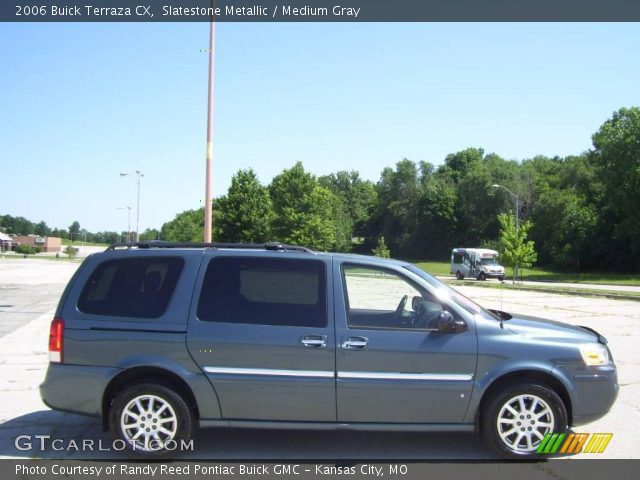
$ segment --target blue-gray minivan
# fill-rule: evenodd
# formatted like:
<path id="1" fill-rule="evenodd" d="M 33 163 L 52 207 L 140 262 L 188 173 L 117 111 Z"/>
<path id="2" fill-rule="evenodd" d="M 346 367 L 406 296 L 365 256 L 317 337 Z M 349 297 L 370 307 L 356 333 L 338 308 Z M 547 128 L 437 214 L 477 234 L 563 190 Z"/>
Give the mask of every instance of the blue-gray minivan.
<path id="1" fill-rule="evenodd" d="M 85 259 L 64 291 L 51 326 L 49 346 L 50 364 L 40 391 L 44 402 L 51 408 L 99 418 L 132 455 L 149 458 L 166 455 L 178 441 L 189 441 L 200 426 L 324 429 L 337 427 L 345 429 L 478 432 L 497 453 L 510 458 L 534 458 L 545 437 L 600 418 L 612 407 L 618 392 L 616 369 L 605 338 L 589 328 L 485 309 L 410 263 L 367 256 L 316 252 L 306 248 L 279 244 L 187 244 L 154 242 L 114 245 Z"/>

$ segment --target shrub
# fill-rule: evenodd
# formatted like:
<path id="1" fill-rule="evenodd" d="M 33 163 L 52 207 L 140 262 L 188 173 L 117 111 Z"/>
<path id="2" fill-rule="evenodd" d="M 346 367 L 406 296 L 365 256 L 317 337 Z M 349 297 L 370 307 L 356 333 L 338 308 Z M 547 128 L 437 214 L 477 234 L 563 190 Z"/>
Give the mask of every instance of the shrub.
<path id="1" fill-rule="evenodd" d="M 15 252 L 20 254 L 29 255 L 36 254 L 40 252 L 40 249 L 37 248 L 31 245 L 23 244 L 16 246 L 15 248 Z"/>

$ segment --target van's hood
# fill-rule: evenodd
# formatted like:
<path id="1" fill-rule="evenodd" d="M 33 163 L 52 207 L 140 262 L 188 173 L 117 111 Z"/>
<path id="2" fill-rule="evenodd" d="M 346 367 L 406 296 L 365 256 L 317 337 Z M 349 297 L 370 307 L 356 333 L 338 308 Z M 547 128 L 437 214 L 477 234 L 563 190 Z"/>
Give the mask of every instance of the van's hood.
<path id="1" fill-rule="evenodd" d="M 606 343 L 606 340 L 593 330 L 584 327 L 571 325 L 556 321 L 530 316 L 515 314 L 511 314 L 512 318 L 504 321 L 504 328 L 509 330 L 517 334 L 532 338 L 551 339 L 580 343 L 595 342 Z"/>

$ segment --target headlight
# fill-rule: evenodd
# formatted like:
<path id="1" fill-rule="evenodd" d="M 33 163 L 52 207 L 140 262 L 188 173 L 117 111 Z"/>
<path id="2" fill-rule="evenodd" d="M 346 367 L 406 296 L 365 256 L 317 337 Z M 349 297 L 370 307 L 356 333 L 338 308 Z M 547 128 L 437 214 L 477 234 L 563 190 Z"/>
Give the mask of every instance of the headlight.
<path id="1" fill-rule="evenodd" d="M 601 344 L 597 343 L 588 343 L 580 346 L 580 352 L 584 361 L 586 365 L 590 366 L 605 365 L 609 363 L 609 357 L 608 352 L 605 346 Z"/>

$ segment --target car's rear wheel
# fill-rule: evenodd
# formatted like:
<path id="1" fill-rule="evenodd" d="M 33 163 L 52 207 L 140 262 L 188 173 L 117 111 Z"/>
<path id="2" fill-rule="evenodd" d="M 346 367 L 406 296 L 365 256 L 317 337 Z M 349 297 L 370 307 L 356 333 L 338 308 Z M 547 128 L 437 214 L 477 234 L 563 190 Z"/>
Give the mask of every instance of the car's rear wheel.
<path id="1" fill-rule="evenodd" d="M 478 276 L 478 280 L 481 280 L 482 281 L 486 280 L 486 276 L 484 272 L 480 272 Z"/>
<path id="2" fill-rule="evenodd" d="M 163 385 L 147 383 L 133 384 L 119 393 L 114 400 L 110 413 L 109 423 L 111 431 L 116 438 L 123 441 L 127 451 L 130 455 L 142 458 L 156 458 L 161 457 L 180 448 L 181 443 L 188 442 L 194 432 L 194 417 L 189 407 L 183 398 L 173 390 Z"/>
<path id="3" fill-rule="evenodd" d="M 537 449 L 548 433 L 564 433 L 568 430 L 566 409 L 558 394 L 545 385 L 519 382 L 497 392 L 489 398 L 481 415 L 481 432 L 486 442 L 503 457 L 525 459 L 538 457 Z"/>

